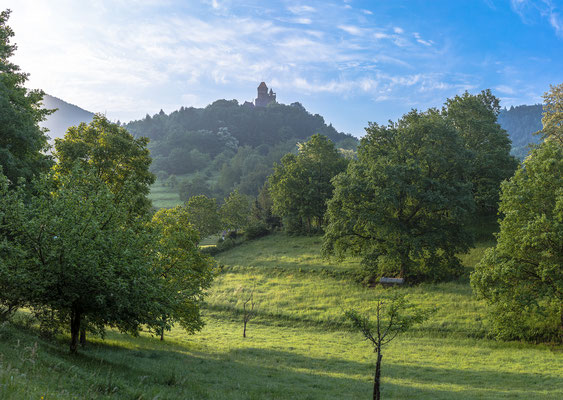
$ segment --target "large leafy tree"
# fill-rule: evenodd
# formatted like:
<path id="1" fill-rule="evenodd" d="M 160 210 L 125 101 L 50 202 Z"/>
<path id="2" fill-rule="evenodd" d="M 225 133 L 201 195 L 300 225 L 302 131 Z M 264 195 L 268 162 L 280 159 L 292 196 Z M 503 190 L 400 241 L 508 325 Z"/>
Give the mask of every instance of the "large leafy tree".
<path id="1" fill-rule="evenodd" d="M 499 100 L 487 89 L 476 95 L 472 95 L 467 92 L 446 101 L 443 112 L 459 132 L 466 148 L 472 154 L 469 170 L 477 210 L 480 214 L 489 215 L 494 215 L 498 208 L 500 182 L 512 176 L 518 164 L 517 159 L 510 155 L 511 143 L 505 130 L 503 130 L 497 122 L 497 117 L 500 111 Z"/>
<path id="2" fill-rule="evenodd" d="M 10 10 L 0 12 L 0 166 L 11 183 L 15 185 L 20 177 L 29 180 L 38 173 L 47 171 L 52 165 L 52 159 L 43 152 L 48 149 L 47 137 L 43 129 L 39 127 L 38 123 L 44 120 L 53 110 L 47 110 L 40 108 L 44 93 L 39 90 L 29 90 L 23 87 L 29 76 L 20 70 L 20 68 L 9 60 L 13 55 L 17 47 L 9 42 L 14 33 L 7 23 Z"/>
<path id="3" fill-rule="evenodd" d="M 307 142 L 298 145 L 298 155 L 288 154 L 283 157 L 280 165 L 275 165 L 274 172 L 269 179 L 269 188 L 273 204 L 274 213 L 284 218 L 286 229 L 290 232 L 305 232 L 309 233 L 324 226 L 326 207 L 326 203 L 332 196 L 333 191 L 332 178 L 345 169 L 347 162 L 338 152 L 334 145 L 327 137 L 317 134 L 311 137 Z"/>
<path id="4" fill-rule="evenodd" d="M 248 225 L 251 205 L 249 198 L 235 190 L 226 198 L 220 210 L 221 226 L 226 229 L 235 231 L 244 228 Z"/>
<path id="5" fill-rule="evenodd" d="M 496 247 L 487 250 L 471 277 L 472 286 L 479 297 L 484 298 L 488 305 L 492 331 L 497 337 L 505 339 L 546 340 L 563 339 L 563 147 L 557 140 L 547 140 L 532 152 L 510 180 L 502 184 L 500 210 L 502 216 Z"/>
<path id="6" fill-rule="evenodd" d="M 114 201 L 128 205 L 130 214 L 138 216 L 144 214 L 150 209 L 151 203 L 147 196 L 150 191 L 150 185 L 154 183 L 155 177 L 149 170 L 151 159 L 147 145 L 149 140 L 145 138 L 135 139 L 126 129 L 108 120 L 103 115 L 97 114 L 90 124 L 82 123 L 78 126 L 69 128 L 63 139 L 56 139 L 54 156 L 59 160 L 54 170 L 60 175 L 69 174 L 78 162 L 84 167 L 92 168 L 96 175 L 100 179 L 107 185 L 114 196 Z"/>
<path id="7" fill-rule="evenodd" d="M 86 169 L 77 167 L 54 179 L 49 174 L 34 182 L 34 195 L 25 197 L 23 189 L 8 191 L 5 177 L 0 184 L 0 213 L 6 238 L 4 244 L 10 248 L 8 262 L 0 265 L 0 287 L 18 288 L 0 294 L 3 304 L 9 304 L 10 299 L 37 312 L 49 311 L 56 322 L 70 327 L 71 337 L 70 351 L 76 353 L 79 333 L 87 320 L 89 330 L 101 331 L 107 324 L 135 334 L 143 323 L 151 323 L 154 315 L 163 315 L 165 303 L 160 302 L 166 287 L 160 284 L 148 247 L 154 240 L 142 223 L 129 221 L 129 208 L 122 202 L 115 202 L 115 196 L 92 168 Z"/>
<path id="8" fill-rule="evenodd" d="M 171 209 L 160 209 L 152 218 L 152 225 L 158 235 L 154 245 L 156 253 L 155 270 L 161 279 L 164 288 L 160 302 L 165 305 L 165 312 L 157 317 L 156 326 L 163 340 L 164 331 L 170 329 L 175 322 L 179 323 L 184 329 L 191 333 L 201 329 L 203 323 L 200 313 L 200 309 L 203 299 L 203 291 L 210 286 L 212 279 L 212 263 L 210 258 L 199 251 L 197 245 L 200 237 L 198 232 L 190 222 L 191 216 L 187 207 L 178 207 Z"/>
<path id="9" fill-rule="evenodd" d="M 204 238 L 216 233 L 221 229 L 221 221 L 219 213 L 219 208 L 216 199 L 208 197 L 204 195 L 197 195 L 199 196 L 194 196 L 189 199 L 186 206 L 186 210 L 189 222 L 199 231 L 200 238 Z"/>
<path id="10" fill-rule="evenodd" d="M 345 173 L 338 175 L 333 181 L 335 186 L 334 197 L 329 201 L 327 213 L 329 222 L 325 235 L 323 248 L 325 253 L 341 255 L 347 253 L 362 255 L 364 259 L 366 278 L 371 280 L 383 276 L 402 277 L 409 281 L 438 280 L 460 273 L 460 263 L 454 254 L 468 249 L 471 244 L 471 238 L 464 225 L 469 213 L 474 209 L 468 173 L 469 156 L 457 131 L 436 109 L 421 113 L 413 110 L 396 123 L 385 126 L 370 123 L 358 149 L 358 159 L 351 161 Z"/>

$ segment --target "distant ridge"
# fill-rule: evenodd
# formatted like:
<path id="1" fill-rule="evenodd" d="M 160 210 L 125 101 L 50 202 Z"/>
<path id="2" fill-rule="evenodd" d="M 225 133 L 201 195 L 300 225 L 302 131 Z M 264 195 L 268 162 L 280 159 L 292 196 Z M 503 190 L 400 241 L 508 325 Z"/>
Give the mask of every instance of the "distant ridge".
<path id="1" fill-rule="evenodd" d="M 46 121 L 43 121 L 40 125 L 49 129 L 48 135 L 51 139 L 50 142 L 53 142 L 55 138 L 63 138 L 66 132 L 69 127 L 77 125 L 82 122 L 89 123 L 93 120 L 94 113 L 85 110 L 75 105 L 66 102 L 56 97 L 45 94 L 43 101 L 43 107 L 49 109 L 58 109 L 56 112 L 48 116 Z"/>
<path id="2" fill-rule="evenodd" d="M 540 103 L 535 105 L 521 105 L 507 109 L 502 109 L 498 117 L 498 122 L 502 128 L 506 130 L 512 142 L 512 149 L 511 153 L 521 160 L 525 158 L 529 150 L 528 144 L 535 144 L 540 142 L 540 137 L 533 134 L 542 129 L 542 124 L 541 120 L 542 116 L 543 108 Z"/>

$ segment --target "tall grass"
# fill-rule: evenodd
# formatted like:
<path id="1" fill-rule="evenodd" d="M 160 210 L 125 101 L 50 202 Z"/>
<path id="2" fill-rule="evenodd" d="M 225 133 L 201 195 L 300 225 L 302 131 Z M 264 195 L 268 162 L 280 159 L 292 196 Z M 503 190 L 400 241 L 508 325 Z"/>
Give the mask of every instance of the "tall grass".
<path id="1" fill-rule="evenodd" d="M 208 294 L 208 305 L 203 312 L 207 324 L 200 333 L 191 336 L 176 328 L 166 334 L 164 343 L 147 334 L 134 338 L 110 331 L 105 341 L 95 337 L 78 356 L 69 356 L 65 335 L 50 341 L 41 340 L 33 329 L 0 324 L 0 399 L 138 399 L 370 399 L 375 358 L 370 347 L 359 334 L 348 331 L 342 317 L 343 309 L 352 308 L 370 313 L 374 298 L 389 295 L 390 290 L 380 288 L 368 289 L 357 284 L 346 274 L 359 266 L 359 260 L 325 260 L 319 254 L 321 237 L 300 238 L 277 234 L 250 242 L 218 255 L 218 275 Z M 425 324 L 390 343 L 383 353 L 382 392 L 384 399 L 563 399 L 563 360 L 562 347 L 487 340 L 483 320 L 483 304 L 475 300 L 466 281 L 457 282 L 398 288 L 414 303 L 423 308 L 437 308 L 435 312 Z M 242 324 L 240 288 L 255 286 L 258 316 L 249 322 L 246 339 L 242 338 Z M 466 268 L 470 269 L 490 242 L 485 241 L 463 258 Z"/>

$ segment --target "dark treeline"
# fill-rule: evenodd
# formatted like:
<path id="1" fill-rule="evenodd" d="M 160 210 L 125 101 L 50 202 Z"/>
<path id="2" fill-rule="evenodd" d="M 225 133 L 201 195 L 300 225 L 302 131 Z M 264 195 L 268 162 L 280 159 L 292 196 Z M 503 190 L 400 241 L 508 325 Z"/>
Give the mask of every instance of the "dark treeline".
<path id="1" fill-rule="evenodd" d="M 163 111 L 151 117 L 147 115 L 145 119 L 127 123 L 126 128 L 136 137 L 146 136 L 151 140 L 149 145 L 153 162 L 151 169 L 162 180 L 178 189 L 183 200 L 195 195 L 205 195 L 222 198 L 235 189 L 246 195 L 256 195 L 271 172 L 274 164 L 285 154 L 296 150 L 295 144 L 317 133 L 324 135 L 336 144 L 338 148 L 354 149 L 358 141 L 350 135 L 339 132 L 331 125 L 327 125 L 322 116 L 310 114 L 299 102 L 288 105 L 274 103 L 266 107 L 252 107 L 241 105 L 235 100 L 219 100 L 202 109 L 183 107 L 167 116 Z"/>

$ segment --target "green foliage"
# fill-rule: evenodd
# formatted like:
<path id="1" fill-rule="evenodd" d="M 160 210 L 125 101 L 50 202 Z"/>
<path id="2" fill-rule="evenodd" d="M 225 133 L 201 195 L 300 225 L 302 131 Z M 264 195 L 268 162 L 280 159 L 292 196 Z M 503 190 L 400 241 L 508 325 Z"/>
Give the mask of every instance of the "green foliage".
<path id="1" fill-rule="evenodd" d="M 250 201 L 248 197 L 235 190 L 226 198 L 220 210 L 221 222 L 222 226 L 224 229 L 236 231 L 240 229 L 244 229 L 248 225 L 250 210 Z"/>
<path id="2" fill-rule="evenodd" d="M 127 129 L 137 137 L 145 136 L 151 139 L 150 148 L 154 162 L 152 170 L 158 173 L 203 175 L 205 179 L 196 180 L 191 176 L 188 183 L 179 189 L 181 198 L 185 201 L 192 196 L 202 194 L 221 199 L 237 188 L 241 194 L 256 196 L 271 172 L 274 162 L 279 162 L 282 156 L 294 150 L 298 141 L 305 140 L 317 132 L 327 136 L 341 147 L 353 150 L 358 142 L 353 136 L 337 132 L 331 125 L 326 125 L 322 117 L 310 114 L 298 103 L 290 105 L 274 104 L 265 108 L 256 108 L 240 105 L 235 101 L 218 100 L 204 109 L 183 108 L 168 115 L 162 112 L 139 121 L 134 121 L 126 125 Z"/>
<path id="3" fill-rule="evenodd" d="M 563 83 L 556 85 L 550 85 L 550 91 L 544 94 L 544 104 L 543 109 L 544 111 L 542 119 L 543 128 L 540 133 L 541 133 L 544 140 L 555 140 L 561 145 L 563 145 Z"/>
<path id="4" fill-rule="evenodd" d="M 291 233 L 311 233 L 322 228 L 325 224 L 326 202 L 332 197 L 333 187 L 331 180 L 346 168 L 347 161 L 340 155 L 334 145 L 327 137 L 317 134 L 308 141 L 299 145 L 299 151 L 297 155 L 289 154 L 283 157 L 280 164 L 274 166 L 274 172 L 269 179 L 269 190 L 273 203 L 272 209 L 274 213 L 284 218 L 284 224 L 287 231 Z"/>
<path id="5" fill-rule="evenodd" d="M 93 336 L 80 357 L 68 357 L 60 341 L 39 339 L 34 331 L 9 324 L 0 324 L 0 396 L 3 400 L 38 399 L 136 399 L 171 398 L 220 400 L 276 399 L 345 400 L 370 398 L 375 359 L 364 342 L 347 332 L 342 310 L 352 308 L 363 314 L 373 315 L 374 298 L 386 299 L 397 290 L 420 310 L 439 306 L 427 321 L 400 335 L 385 348 L 382 395 L 386 398 L 432 400 L 508 399 L 551 400 L 563 396 L 563 359 L 560 353 L 560 346 L 491 341 L 483 337 L 483 303 L 476 300 L 466 283 L 427 284 L 390 290 L 379 288 L 364 288 L 346 279 L 329 276 L 322 271 L 352 268 L 358 263 L 348 259 L 338 262 L 324 259 L 319 255 L 321 238 L 317 236 L 298 237 L 277 233 L 261 239 L 247 242 L 217 256 L 218 262 L 224 266 L 209 289 L 204 312 L 206 325 L 195 335 L 189 337 L 181 327 L 174 327 L 162 342 L 145 333 L 133 338 L 109 329 L 104 340 Z M 252 334 L 246 341 L 241 338 L 241 304 L 233 294 L 241 287 L 248 287 L 250 282 L 256 282 L 255 296 L 260 298 L 260 306 L 252 325 Z M 16 323 L 23 325 L 28 321 L 23 313 L 15 316 Z"/>
<path id="6" fill-rule="evenodd" d="M 82 123 L 78 126 L 69 128 L 64 138 L 55 140 L 55 157 L 59 160 L 54 170 L 60 175 L 70 174 L 77 162 L 85 168 L 92 168 L 95 172 L 97 178 L 102 180 L 107 185 L 114 196 L 114 201 L 128 205 L 130 213 L 135 216 L 143 215 L 150 210 L 151 204 L 147 196 L 150 191 L 150 185 L 154 183 L 155 177 L 149 170 L 151 159 L 147 147 L 148 139 L 144 138 L 135 139 L 122 127 L 109 121 L 105 116 L 98 113 L 90 124 Z"/>
<path id="7" fill-rule="evenodd" d="M 472 275 L 471 282 L 478 296 L 485 299 L 488 304 L 493 333 L 502 339 L 549 340 L 563 340 L 563 250 L 563 147 L 555 140 L 548 140 L 533 151 L 511 180 L 502 184 L 500 211 L 504 217 L 500 220 L 500 230 L 496 247 L 488 250 Z"/>
<path id="8" fill-rule="evenodd" d="M 52 165 L 52 158 L 42 152 L 48 149 L 47 137 L 44 130 L 37 125 L 55 110 L 40 109 L 44 94 L 42 90 L 28 90 L 24 85 L 28 78 L 27 74 L 20 71 L 20 68 L 9 60 L 13 56 L 16 49 L 16 45 L 9 43 L 15 32 L 6 24 L 10 15 L 10 10 L 0 12 L 0 166 L 12 185 L 16 184 L 21 177 L 28 181 L 34 176 L 42 172 L 46 172 Z"/>
<path id="9" fill-rule="evenodd" d="M 76 351 L 78 332 L 86 318 L 89 330 L 102 331 L 107 324 L 132 333 L 137 333 L 141 323 L 149 322 L 151 313 L 156 313 L 160 306 L 157 301 L 160 290 L 146 250 L 152 239 L 138 222 L 128 222 L 128 207 L 115 201 L 115 196 L 98 176 L 97 171 L 76 168 L 54 181 L 51 176 L 44 176 L 34 183 L 35 196 L 24 198 L 23 189 L 7 196 L 5 180 L 2 186 L 3 195 L 0 199 L 0 207 L 6 232 L 15 253 L 2 267 L 0 287 L 16 285 L 18 299 L 24 299 L 24 305 L 37 312 L 53 311 L 57 323 L 70 325 L 72 335 L 71 351 Z M 3 301 L 14 292 L 2 292 Z"/>
<path id="10" fill-rule="evenodd" d="M 460 134 L 465 146 L 471 153 L 469 172 L 475 201 L 479 214 L 488 215 L 496 214 L 498 206 L 500 183 L 512 176 L 518 164 L 517 160 L 510 155 L 511 145 L 507 134 L 496 121 L 500 110 L 499 101 L 488 89 L 477 95 L 470 95 L 467 91 L 462 95 L 447 100 L 443 112 Z"/>
<path id="11" fill-rule="evenodd" d="M 281 226 L 281 219 L 273 214 L 273 201 L 270 194 L 268 181 L 266 181 L 252 205 L 250 218 L 252 224 L 264 225 L 268 230 L 272 230 Z"/>
<path id="12" fill-rule="evenodd" d="M 188 215 L 188 220 L 197 230 L 199 232 L 200 238 L 204 238 L 216 233 L 221 229 L 221 221 L 219 213 L 219 209 L 216 200 L 203 195 L 199 195 L 190 198 L 187 203 L 186 207 L 186 211 Z"/>
<path id="13" fill-rule="evenodd" d="M 212 279 L 212 260 L 198 251 L 199 234 L 195 227 L 190 224 L 192 216 L 188 206 L 169 209 L 161 209 L 153 216 L 151 226 L 157 231 L 158 239 L 153 245 L 153 249 L 156 253 L 156 258 L 154 266 L 155 271 L 162 280 L 163 292 L 159 303 L 164 305 L 165 312 L 157 318 L 157 330 L 163 335 L 164 330 L 170 330 L 174 322 L 178 322 L 184 329 L 190 333 L 200 330 L 203 325 L 200 312 L 203 300 L 203 292 L 210 286 Z"/>
<path id="14" fill-rule="evenodd" d="M 324 253 L 342 255 L 347 253 L 361 255 L 364 261 L 367 279 L 371 282 L 382 276 L 400 276 L 411 282 L 443 280 L 461 274 L 461 268 L 455 253 L 467 251 L 472 242 L 465 225 L 468 215 L 473 211 L 473 202 L 468 175 L 469 156 L 456 130 L 435 109 L 422 113 L 413 110 L 395 124 L 391 123 L 387 126 L 369 125 L 358 149 L 358 159 L 351 161 L 346 172 L 337 176 L 333 181 L 335 186 L 334 197 L 329 201 L 327 214 L 329 221 L 324 240 Z"/>

